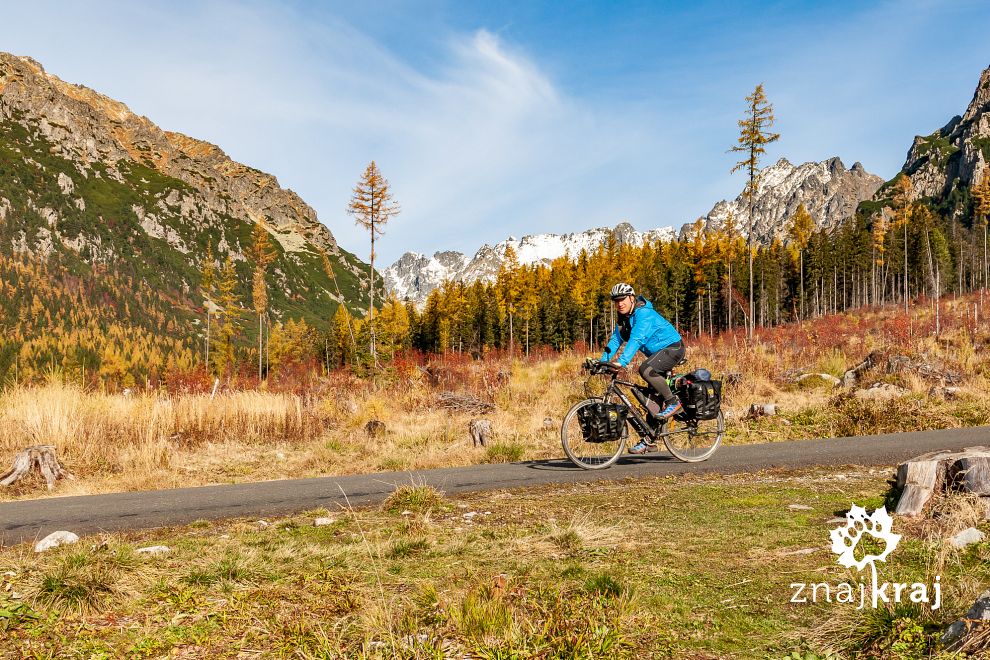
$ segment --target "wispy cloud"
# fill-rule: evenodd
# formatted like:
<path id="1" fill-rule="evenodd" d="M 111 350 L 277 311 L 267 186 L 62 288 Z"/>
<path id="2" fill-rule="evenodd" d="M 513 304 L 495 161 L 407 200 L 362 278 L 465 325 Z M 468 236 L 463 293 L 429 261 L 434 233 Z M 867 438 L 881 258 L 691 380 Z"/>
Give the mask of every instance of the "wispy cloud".
<path id="1" fill-rule="evenodd" d="M 988 54 L 963 44 L 979 22 L 964 19 L 978 7 L 962 1 L 949 9 L 923 1 L 862 7 L 852 4 L 802 11 L 783 5 L 733 13 L 712 5 L 618 22 L 609 29 L 552 22 L 516 41 L 517 32 L 486 21 L 454 28 L 439 15 L 415 20 L 415 34 L 361 30 L 371 24 L 345 20 L 319 5 L 219 1 L 164 4 L 41 2 L 8 5 L 0 29 L 0 48 L 36 57 L 53 73 L 118 98 L 163 127 L 217 143 L 234 158 L 274 174 L 308 201 L 345 247 L 365 256 L 367 239 L 344 212 L 352 186 L 370 159 L 377 160 L 404 211 L 392 222 L 378 252 L 386 262 L 407 250 L 472 249 L 510 234 L 574 231 L 630 219 L 638 228 L 679 225 L 708 210 L 717 199 L 734 196 L 742 182 L 729 176 L 729 154 L 744 95 L 763 80 L 777 108 L 784 139 L 770 157 L 785 154 L 796 162 L 839 155 L 889 177 L 898 166 L 914 132 L 932 130 L 965 103 Z M 649 19 L 663 28 L 663 39 L 651 39 Z M 603 63 L 596 74 L 579 70 L 587 62 Z"/>

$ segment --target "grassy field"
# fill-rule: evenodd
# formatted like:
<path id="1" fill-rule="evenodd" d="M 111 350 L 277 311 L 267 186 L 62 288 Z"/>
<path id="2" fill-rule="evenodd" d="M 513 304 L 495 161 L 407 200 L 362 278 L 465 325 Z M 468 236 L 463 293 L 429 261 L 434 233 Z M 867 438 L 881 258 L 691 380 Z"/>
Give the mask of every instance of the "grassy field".
<path id="1" fill-rule="evenodd" d="M 79 494 L 337 474 L 394 471 L 562 456 L 557 429 L 571 403 L 585 396 L 585 379 L 578 367 L 585 354 L 570 353 L 546 358 L 473 361 L 464 355 L 450 355 L 431 362 L 428 373 L 402 360 L 374 380 L 336 374 L 302 393 L 221 390 L 218 395 L 158 391 L 123 394 L 86 391 L 55 376 L 43 386 L 5 388 L 0 395 L 0 461 L 6 462 L 19 449 L 31 444 L 54 444 L 76 481 L 60 483 L 54 494 Z M 739 381 L 725 386 L 725 409 L 730 420 L 726 444 L 802 439 L 990 424 L 990 373 L 985 348 L 990 345 L 990 325 L 975 323 L 978 313 L 972 300 L 942 302 L 939 337 L 933 335 L 932 308 L 919 305 L 906 317 L 900 309 L 839 315 L 764 331 L 751 346 L 738 333 L 689 339 L 687 369 L 705 366 L 719 376 L 736 373 Z M 877 366 L 863 374 L 857 387 L 883 384 L 900 388 L 901 396 L 882 401 L 865 401 L 817 376 L 797 383 L 798 373 L 839 375 L 874 351 L 881 355 Z M 467 432 L 468 420 L 480 415 L 440 407 L 439 396 L 449 390 L 495 404 L 490 415 L 497 437 L 493 447 L 473 448 Z M 39 477 L 0 491 L 0 500 L 47 494 Z M 777 403 L 780 415 L 751 420 L 744 415 L 752 403 Z M 384 421 L 387 433 L 371 440 L 363 429 L 371 419 Z"/>
<path id="2" fill-rule="evenodd" d="M 839 566 L 829 548 L 829 531 L 853 502 L 871 509 L 885 502 L 890 470 L 848 467 L 837 471 L 770 472 L 729 477 L 659 479 L 446 497 L 426 487 L 403 487 L 379 508 L 315 512 L 277 520 L 194 524 L 188 527 L 92 538 L 36 556 L 29 545 L 0 550 L 0 657 L 115 658 L 119 657 L 478 658 L 810 658 L 830 651 L 858 657 L 916 658 L 938 653 L 938 631 L 962 614 L 990 580 L 990 542 L 958 552 L 943 540 L 967 519 L 910 524 L 898 519 L 893 530 L 905 537 L 880 572 L 883 580 L 931 583 L 940 574 L 945 603 L 936 613 L 908 604 L 870 614 L 839 603 L 791 604 L 791 582 L 857 581 L 866 575 Z M 168 554 L 141 555 L 135 549 L 155 544 L 172 548 Z M 330 516 L 332 525 L 314 526 L 315 516 Z"/>

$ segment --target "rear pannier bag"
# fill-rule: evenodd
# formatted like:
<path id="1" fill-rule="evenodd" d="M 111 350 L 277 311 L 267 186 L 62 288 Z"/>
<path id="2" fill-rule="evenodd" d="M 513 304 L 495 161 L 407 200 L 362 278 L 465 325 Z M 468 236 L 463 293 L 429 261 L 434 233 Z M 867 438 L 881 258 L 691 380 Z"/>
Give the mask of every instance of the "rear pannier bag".
<path id="1" fill-rule="evenodd" d="M 624 433 L 628 410 L 623 404 L 609 404 L 598 402 L 579 409 L 577 414 L 580 427 L 585 441 L 590 442 L 604 442 L 618 440 Z"/>
<path id="2" fill-rule="evenodd" d="M 715 419 L 719 414 L 721 398 L 721 382 L 716 380 L 695 380 L 686 377 L 682 382 L 681 389 L 679 393 L 686 418 L 702 420 Z"/>

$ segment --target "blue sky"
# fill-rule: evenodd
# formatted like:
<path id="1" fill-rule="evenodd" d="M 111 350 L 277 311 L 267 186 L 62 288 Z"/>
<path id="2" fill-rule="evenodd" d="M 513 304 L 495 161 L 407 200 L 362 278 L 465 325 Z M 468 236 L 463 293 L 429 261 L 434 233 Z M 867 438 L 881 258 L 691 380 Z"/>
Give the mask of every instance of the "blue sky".
<path id="1" fill-rule="evenodd" d="M 783 156 L 796 163 L 836 156 L 889 179 L 900 167 L 914 134 L 929 134 L 965 108 L 990 57 L 990 3 L 980 1 L 820 2 L 397 2 L 40 2 L 7 4 L 0 25 L 0 50 L 33 56 L 54 74 L 117 98 L 163 127 L 216 143 L 233 158 L 273 174 L 313 206 L 344 247 L 367 259 L 367 239 L 344 212 L 352 187 L 369 160 L 376 159 L 403 208 L 377 246 L 380 262 L 387 265 L 405 251 L 472 250 L 512 234 L 575 231 L 627 221 L 640 229 L 681 225 L 707 212 L 718 199 L 736 197 L 744 182 L 729 172 L 744 97 L 761 81 L 776 110 L 781 139 L 768 153 L 765 165 Z"/>

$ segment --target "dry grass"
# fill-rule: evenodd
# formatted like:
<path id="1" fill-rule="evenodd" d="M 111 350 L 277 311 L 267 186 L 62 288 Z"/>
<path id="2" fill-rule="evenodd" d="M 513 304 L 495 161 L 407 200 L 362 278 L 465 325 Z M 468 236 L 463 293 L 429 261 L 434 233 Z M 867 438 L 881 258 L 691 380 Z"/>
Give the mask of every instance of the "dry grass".
<path id="1" fill-rule="evenodd" d="M 402 488 L 392 505 L 340 510 L 333 525 L 315 527 L 312 512 L 259 524 L 251 520 L 227 521 L 91 538 L 36 556 L 29 543 L 0 551 L 0 658 L 42 657 L 545 658 L 785 658 L 805 639 L 819 650 L 834 647 L 853 656 L 892 641 L 906 643 L 920 630 L 926 645 L 972 604 L 972 585 L 990 579 L 990 543 L 972 547 L 940 573 L 947 600 L 935 616 L 905 609 L 871 616 L 839 603 L 791 604 L 789 583 L 859 579 L 837 566 L 829 550 L 830 520 L 852 500 L 871 509 L 882 504 L 890 469 L 845 468 L 840 482 L 832 470 L 768 471 L 750 475 L 677 477 L 630 482 L 577 484 L 443 497 L 426 489 Z M 895 530 L 905 536 L 885 567 L 886 575 L 904 581 L 931 580 L 926 563 L 929 546 L 898 519 Z M 134 549 L 150 545 L 168 545 L 168 554 L 140 555 Z M 410 515 L 409 501 L 432 502 Z M 798 512 L 788 507 L 795 502 L 811 507 Z"/>
<path id="2" fill-rule="evenodd" d="M 459 354 L 437 359 L 426 372 L 399 362 L 386 374 L 373 380 L 346 379 L 315 382 L 311 393 L 302 395 L 254 391 L 220 393 L 214 400 L 203 394 L 138 393 L 132 396 L 91 392 L 56 380 L 37 387 L 8 389 L 0 393 L 0 462 L 6 462 L 17 450 L 31 444 L 55 443 L 66 467 L 80 479 L 60 484 L 55 494 L 79 494 L 324 475 L 395 471 L 560 457 L 559 424 L 566 409 L 584 395 L 584 377 L 578 366 L 585 355 L 567 353 L 554 357 L 525 360 L 472 360 Z M 990 345 L 990 326 L 972 324 L 971 300 L 943 301 L 940 337 L 932 337 L 930 307 L 915 308 L 911 320 L 896 310 L 840 315 L 760 332 L 752 346 L 739 333 L 687 339 L 689 362 L 683 369 L 707 367 L 717 375 L 739 374 L 739 383 L 724 386 L 724 407 L 730 420 L 726 444 L 814 438 L 990 424 L 990 377 L 985 348 Z M 958 392 L 948 400 L 940 393 L 941 379 L 914 368 L 888 374 L 885 362 L 863 375 L 860 386 L 886 382 L 904 388 L 909 394 L 892 401 L 864 402 L 822 380 L 799 386 L 793 376 L 807 371 L 838 376 L 873 351 L 910 357 L 913 362 L 960 379 Z M 472 446 L 466 428 L 475 414 L 438 408 L 438 397 L 444 390 L 467 394 L 495 404 L 495 412 L 484 416 L 492 422 L 496 439 L 486 448 Z M 40 478 L 0 492 L 0 498 L 44 495 Z M 751 403 L 778 403 L 780 416 L 756 420 L 743 419 Z M 383 437 L 368 438 L 363 427 L 374 418 L 386 424 Z"/>

